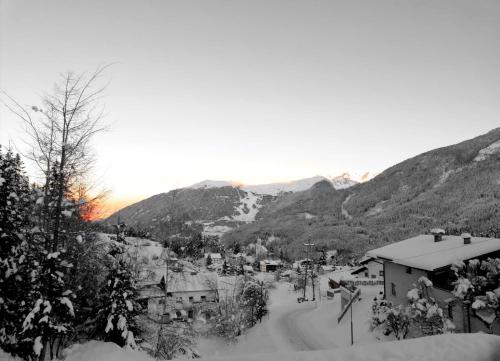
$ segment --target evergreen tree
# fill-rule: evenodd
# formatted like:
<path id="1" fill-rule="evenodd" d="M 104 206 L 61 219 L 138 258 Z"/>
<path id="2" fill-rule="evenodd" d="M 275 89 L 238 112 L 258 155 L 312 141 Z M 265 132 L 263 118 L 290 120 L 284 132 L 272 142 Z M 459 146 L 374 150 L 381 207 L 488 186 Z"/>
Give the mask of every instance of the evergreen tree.
<path id="1" fill-rule="evenodd" d="M 101 309 L 99 311 L 104 338 L 119 345 L 136 348 L 135 337 L 137 333 L 137 326 L 134 318 L 138 312 L 138 307 L 135 303 L 136 292 L 133 275 L 128 264 L 125 252 L 122 247 L 117 247 L 112 258 L 108 275 L 101 291 Z"/>
<path id="2" fill-rule="evenodd" d="M 24 351 L 19 339 L 24 338 L 21 334 L 24 317 L 29 313 L 29 303 L 25 299 L 30 287 L 30 276 L 34 263 L 28 252 L 28 240 L 30 236 L 29 227 L 29 218 L 32 207 L 31 191 L 28 180 L 23 171 L 23 166 L 19 156 L 14 154 L 9 150 L 4 155 L 0 147 L 0 347 L 13 354 L 23 356 L 31 351 L 32 347 L 28 344 L 28 350 Z"/>
<path id="3" fill-rule="evenodd" d="M 49 352 L 51 359 L 58 356 L 64 346 L 65 338 L 73 329 L 75 315 L 72 300 L 75 296 L 73 292 L 67 285 L 68 270 L 73 266 L 65 260 L 64 251 L 50 252 L 42 250 L 40 255 L 35 255 L 40 261 L 38 269 L 32 271 L 31 288 L 27 296 L 31 304 L 31 310 L 24 320 L 22 334 L 25 340 L 32 345 L 34 355 L 43 360 Z"/>

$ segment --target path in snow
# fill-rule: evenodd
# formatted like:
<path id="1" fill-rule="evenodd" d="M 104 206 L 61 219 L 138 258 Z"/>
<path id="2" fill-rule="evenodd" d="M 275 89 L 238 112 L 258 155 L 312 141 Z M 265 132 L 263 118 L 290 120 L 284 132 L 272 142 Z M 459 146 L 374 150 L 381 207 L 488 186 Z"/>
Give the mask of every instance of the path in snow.
<path id="1" fill-rule="evenodd" d="M 345 206 L 352 197 L 353 195 L 354 197 L 354 192 L 353 194 L 349 194 L 343 202 L 342 201 L 341 207 L 341 211 L 342 215 L 346 217 L 348 220 L 352 219 L 352 217 L 348 212 L 346 208 L 345 210 Z"/>
<path id="2" fill-rule="evenodd" d="M 237 344 L 230 346 L 225 345 L 218 341 L 203 340 L 199 346 L 199 350 L 204 357 L 246 355 L 246 354 L 284 352 L 288 351 L 323 350 L 350 345 L 350 326 L 349 317 L 345 317 L 339 325 L 337 321 L 337 316 L 340 310 L 340 298 L 338 293 L 333 300 L 327 300 L 323 298 L 319 301 L 298 304 L 296 300 L 301 294 L 293 291 L 291 285 L 286 283 L 279 283 L 277 289 L 272 291 L 269 316 L 242 336 Z M 363 344 L 377 342 L 376 338 L 369 330 L 370 309 L 372 300 L 381 289 L 380 287 L 363 287 L 361 301 L 354 306 L 354 331 L 355 343 Z"/>

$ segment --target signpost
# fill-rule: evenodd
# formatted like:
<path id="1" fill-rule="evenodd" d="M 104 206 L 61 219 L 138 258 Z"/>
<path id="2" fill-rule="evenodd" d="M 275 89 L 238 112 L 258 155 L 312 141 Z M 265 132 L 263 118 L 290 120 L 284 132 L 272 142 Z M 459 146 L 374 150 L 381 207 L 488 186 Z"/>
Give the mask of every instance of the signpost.
<path id="1" fill-rule="evenodd" d="M 350 311 L 350 322 L 351 340 L 351 344 L 352 346 L 354 342 L 353 339 L 353 321 L 352 310 L 353 304 L 359 297 L 361 289 L 360 291 L 359 287 L 354 293 L 344 288 L 350 295 L 350 300 L 342 310 L 337 319 L 338 323 L 340 323 L 340 322 L 347 312 L 349 309 Z"/>

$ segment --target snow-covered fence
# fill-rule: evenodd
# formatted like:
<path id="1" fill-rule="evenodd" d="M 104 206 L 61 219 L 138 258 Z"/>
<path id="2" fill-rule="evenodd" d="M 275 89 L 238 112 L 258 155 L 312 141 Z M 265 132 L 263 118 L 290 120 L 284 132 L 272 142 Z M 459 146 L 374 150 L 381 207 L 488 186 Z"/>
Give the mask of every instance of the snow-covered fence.
<path id="1" fill-rule="evenodd" d="M 365 280 L 344 280 L 345 283 L 354 286 L 369 286 L 384 285 L 384 281 L 382 280 L 367 279 Z"/>

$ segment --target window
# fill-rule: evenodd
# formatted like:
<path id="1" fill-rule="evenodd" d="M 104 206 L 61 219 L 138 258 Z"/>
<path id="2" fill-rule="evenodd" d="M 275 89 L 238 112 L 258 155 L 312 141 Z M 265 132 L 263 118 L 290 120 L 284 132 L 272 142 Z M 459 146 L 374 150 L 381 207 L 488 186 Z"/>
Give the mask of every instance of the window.
<path id="1" fill-rule="evenodd" d="M 206 296 L 202 295 L 201 297 L 201 301 L 206 301 Z"/>
<path id="2" fill-rule="evenodd" d="M 366 271 L 365 273 L 364 271 L 364 275 L 367 279 L 369 276 L 368 271 Z"/>
<path id="3" fill-rule="evenodd" d="M 406 267 L 406 273 L 408 274 L 412 274 L 412 268 L 410 267 Z"/>
<path id="4" fill-rule="evenodd" d="M 454 304 L 450 303 L 447 305 L 448 317 L 451 320 L 453 320 L 453 305 Z"/>
<path id="5" fill-rule="evenodd" d="M 384 271 L 382 270 L 379 271 L 379 276 L 382 277 L 384 276 Z"/>
<path id="6" fill-rule="evenodd" d="M 171 292 L 167 292 L 166 296 L 167 294 L 167 297 L 172 297 L 172 293 Z"/>
<path id="7" fill-rule="evenodd" d="M 396 296 L 396 288 L 394 283 L 391 283 L 391 295 Z"/>
<path id="8" fill-rule="evenodd" d="M 371 277 L 372 279 L 376 279 L 374 278 L 378 277 L 374 274 L 372 274 Z"/>
<path id="9" fill-rule="evenodd" d="M 189 299 L 190 302 L 193 302 L 194 301 L 194 297 L 192 296 L 190 296 Z"/>

